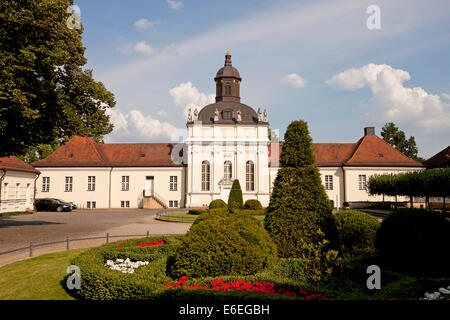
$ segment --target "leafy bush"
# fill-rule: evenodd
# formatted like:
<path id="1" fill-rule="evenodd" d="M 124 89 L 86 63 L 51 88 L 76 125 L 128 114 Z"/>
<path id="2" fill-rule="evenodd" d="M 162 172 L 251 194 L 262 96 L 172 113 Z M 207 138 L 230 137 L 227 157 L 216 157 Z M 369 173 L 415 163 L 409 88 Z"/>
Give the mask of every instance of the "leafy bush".
<path id="1" fill-rule="evenodd" d="M 76 291 L 77 297 L 84 299 L 104 300 L 115 299 L 156 299 L 158 294 L 165 290 L 164 282 L 172 280 L 166 274 L 166 264 L 167 256 L 174 254 L 181 237 L 177 236 L 161 237 L 166 244 L 158 246 L 137 247 L 138 244 L 159 240 L 159 237 L 154 237 L 138 239 L 119 241 L 87 250 L 73 260 L 71 264 L 77 265 L 80 269 L 81 273 L 81 289 Z M 129 258 L 133 261 L 147 261 L 151 262 L 147 266 L 138 268 L 133 274 L 123 274 L 104 265 L 107 260 L 114 260 L 119 258 Z"/>
<path id="2" fill-rule="evenodd" d="M 342 210 L 335 214 L 334 218 L 337 230 L 339 244 L 342 251 L 358 249 L 372 249 L 374 248 L 376 233 L 381 223 L 375 218 L 363 212 L 352 210 Z"/>
<path id="3" fill-rule="evenodd" d="M 233 182 L 228 201 L 228 207 L 230 210 L 237 209 L 241 209 L 243 206 L 243 199 L 241 187 L 238 179 L 235 179 Z"/>
<path id="4" fill-rule="evenodd" d="M 226 208 L 227 210 L 228 206 L 226 202 L 221 199 L 217 199 L 212 201 L 211 202 L 209 205 L 209 209 Z"/>
<path id="5" fill-rule="evenodd" d="M 273 264 L 276 259 L 276 247 L 262 226 L 253 217 L 225 213 L 225 209 L 213 209 L 198 218 L 183 239 L 175 257 L 172 276 L 177 277 L 185 276 L 194 277 L 226 275 L 246 275 L 253 274 Z"/>
<path id="6" fill-rule="evenodd" d="M 399 209 L 386 216 L 383 220 L 380 227 L 377 232 L 375 246 L 379 253 L 383 265 L 396 271 L 414 275 L 433 276 L 450 276 L 450 265 L 448 257 L 448 249 L 450 245 L 450 221 L 436 213 L 420 209 Z"/>
<path id="7" fill-rule="evenodd" d="M 250 199 L 246 201 L 244 205 L 244 209 L 255 210 L 262 210 L 262 206 L 259 200 L 255 199 Z"/>
<path id="8" fill-rule="evenodd" d="M 321 180 L 318 168 L 313 166 L 315 160 L 312 148 L 312 141 L 305 121 L 294 121 L 289 125 L 284 138 L 285 142 L 281 151 L 280 162 L 281 167 L 275 180 L 272 194 L 265 218 L 265 227 L 274 241 L 278 246 L 279 256 L 284 257 L 301 257 L 303 249 L 302 242 L 313 243 L 319 241 L 318 230 L 322 230 L 328 235 L 332 224 L 328 224 L 331 218 L 332 209 Z"/>

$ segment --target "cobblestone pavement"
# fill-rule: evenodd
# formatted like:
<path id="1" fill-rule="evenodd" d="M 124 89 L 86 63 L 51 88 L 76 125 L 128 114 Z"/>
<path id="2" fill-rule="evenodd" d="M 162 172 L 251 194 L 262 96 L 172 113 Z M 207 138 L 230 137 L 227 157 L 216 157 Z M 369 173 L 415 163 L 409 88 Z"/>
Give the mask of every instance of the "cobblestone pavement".
<path id="1" fill-rule="evenodd" d="M 159 221 L 155 219 L 157 213 L 163 210 L 131 209 L 97 209 L 95 210 L 75 210 L 71 212 L 39 212 L 28 215 L 5 217 L 0 217 L 0 252 L 8 251 L 17 248 L 29 246 L 31 240 L 35 244 L 46 242 L 65 240 L 68 235 L 72 239 L 100 236 L 105 236 L 109 232 L 111 236 L 118 235 L 146 234 L 147 230 L 151 234 L 182 234 L 186 233 L 191 224 Z M 16 261 L 28 258 L 29 251 L 4 255 L 0 255 L 0 266 Z M 51 252 L 66 250 L 66 243 L 36 248 L 33 251 L 33 256 Z M 95 240 L 75 241 L 70 243 L 70 249 L 102 245 L 106 240 Z M 183 211 L 183 209 L 178 209 L 170 211 Z M 114 238 L 109 241 L 119 240 Z"/>

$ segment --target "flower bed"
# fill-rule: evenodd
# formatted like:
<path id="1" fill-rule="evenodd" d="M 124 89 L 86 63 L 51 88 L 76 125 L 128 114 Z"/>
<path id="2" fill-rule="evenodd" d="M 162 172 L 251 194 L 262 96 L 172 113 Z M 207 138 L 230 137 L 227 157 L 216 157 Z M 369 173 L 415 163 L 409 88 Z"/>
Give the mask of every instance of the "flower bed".
<path id="1" fill-rule="evenodd" d="M 247 282 L 242 280 L 226 282 L 219 278 L 214 280 L 207 286 L 201 286 L 196 283 L 187 286 L 187 277 L 183 276 L 174 284 L 167 282 L 163 284 L 170 289 L 179 288 L 183 288 L 187 290 L 195 290 L 199 289 L 228 291 L 235 290 L 251 292 L 257 292 L 275 295 L 282 295 L 294 297 L 301 296 L 306 300 L 328 300 L 328 298 L 321 294 L 314 294 L 300 288 L 297 292 L 282 288 L 275 289 L 274 283 L 268 282 Z"/>
<path id="2" fill-rule="evenodd" d="M 111 260 L 107 260 L 105 264 L 105 266 L 109 266 L 111 268 L 110 269 L 119 271 L 123 273 L 133 274 L 139 267 L 148 265 L 150 263 L 147 261 L 139 261 L 133 262 L 128 258 L 126 259 L 116 259 L 115 261 Z"/>

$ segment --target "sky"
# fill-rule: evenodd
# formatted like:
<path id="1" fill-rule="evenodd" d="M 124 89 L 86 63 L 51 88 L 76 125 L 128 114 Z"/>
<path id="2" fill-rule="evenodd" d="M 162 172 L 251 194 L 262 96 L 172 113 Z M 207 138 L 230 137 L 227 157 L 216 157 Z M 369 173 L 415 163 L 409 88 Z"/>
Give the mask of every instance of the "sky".
<path id="1" fill-rule="evenodd" d="M 108 111 L 115 128 L 106 138 L 105 142 L 158 142 L 175 141 L 186 129 L 186 109 L 200 108 L 214 101 L 215 93 L 214 75 L 223 66 L 225 52 L 230 49 L 233 65 L 241 74 L 241 102 L 257 109 L 267 109 L 270 127 L 278 131 L 282 137 L 291 120 L 306 120 L 314 142 L 353 143 L 363 136 L 363 127 L 374 126 L 378 137 L 385 122 L 393 122 L 409 136 L 415 136 L 420 157 L 428 158 L 450 145 L 450 0 L 391 0 L 387 1 L 343 0 L 302 1 L 232 0 L 225 1 L 181 0 L 124 1 L 120 0 L 74 0 L 81 14 L 87 68 L 93 69 L 93 76 L 115 94 L 117 105 Z"/>

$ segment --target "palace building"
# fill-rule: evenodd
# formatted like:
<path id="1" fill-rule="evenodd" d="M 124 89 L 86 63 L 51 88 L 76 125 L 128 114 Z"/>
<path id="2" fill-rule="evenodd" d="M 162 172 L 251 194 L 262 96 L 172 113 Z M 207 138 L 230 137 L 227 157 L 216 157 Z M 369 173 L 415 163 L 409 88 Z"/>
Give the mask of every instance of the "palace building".
<path id="1" fill-rule="evenodd" d="M 269 139 L 269 123 L 266 110 L 256 109 L 241 102 L 240 91 L 241 77 L 238 70 L 232 66 L 231 55 L 227 51 L 224 65 L 215 75 L 216 98 L 214 103 L 189 112 L 187 124 L 187 137 L 183 142 L 115 144 L 101 144 L 88 137 L 74 137 L 46 158 L 31 164 L 42 173 L 37 180 L 37 198 L 51 197 L 73 202 L 81 208 L 166 208 L 207 206 L 214 198 L 227 201 L 233 180 L 239 179 L 244 199 L 257 199 L 265 206 L 269 205 L 271 191 L 278 169 L 278 162 L 283 143 L 271 143 Z M 345 201 L 361 207 L 369 202 L 382 201 L 381 197 L 371 196 L 366 192 L 366 183 L 372 174 L 397 173 L 423 169 L 423 165 L 407 157 L 375 135 L 374 127 L 364 128 L 364 136 L 355 143 L 314 143 L 315 165 L 319 168 L 326 191 L 335 208 L 340 208 Z"/>

